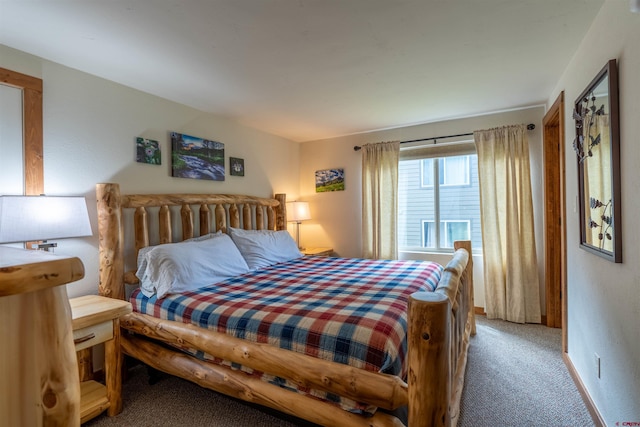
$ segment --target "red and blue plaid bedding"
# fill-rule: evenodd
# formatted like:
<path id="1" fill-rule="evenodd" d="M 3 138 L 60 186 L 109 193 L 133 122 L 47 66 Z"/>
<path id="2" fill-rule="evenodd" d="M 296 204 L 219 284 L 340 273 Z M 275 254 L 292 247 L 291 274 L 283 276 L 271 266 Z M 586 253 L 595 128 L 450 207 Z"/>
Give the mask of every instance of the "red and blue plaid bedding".
<path id="1" fill-rule="evenodd" d="M 327 360 L 342 363 L 372 371 L 406 376 L 404 361 L 406 353 L 407 303 L 409 295 L 418 291 L 433 291 L 438 284 L 442 271 L 442 265 L 428 262 L 353 259 L 347 258 L 304 257 L 251 273 L 235 277 L 197 291 L 171 295 L 159 300 L 155 297 L 147 298 L 137 290 L 130 296 L 134 310 L 160 318 L 188 323 L 230 334 L 238 338 L 269 344 Z M 252 372 L 269 382 L 338 403 L 346 410 L 373 412 L 373 408 L 316 390 L 303 389 L 282 379 L 256 372 Z M 212 359 L 201 352 L 191 351 L 197 358 Z M 249 368 L 232 366 L 251 373 Z"/>

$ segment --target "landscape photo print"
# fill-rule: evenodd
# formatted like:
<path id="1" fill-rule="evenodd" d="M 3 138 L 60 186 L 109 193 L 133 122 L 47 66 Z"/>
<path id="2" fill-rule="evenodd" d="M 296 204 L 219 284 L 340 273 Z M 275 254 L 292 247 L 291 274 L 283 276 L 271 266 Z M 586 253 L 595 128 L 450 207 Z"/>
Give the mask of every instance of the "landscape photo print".
<path id="1" fill-rule="evenodd" d="M 208 140 L 201 138 L 175 132 L 170 132 L 171 145 L 172 149 L 172 176 L 176 177 L 220 181 L 225 181 L 224 144 L 220 142 Z"/>
<path id="2" fill-rule="evenodd" d="M 344 191 L 345 187 L 344 176 L 344 169 L 328 169 L 324 170 L 318 170 L 315 174 L 315 178 L 316 192 L 321 192 Z"/>

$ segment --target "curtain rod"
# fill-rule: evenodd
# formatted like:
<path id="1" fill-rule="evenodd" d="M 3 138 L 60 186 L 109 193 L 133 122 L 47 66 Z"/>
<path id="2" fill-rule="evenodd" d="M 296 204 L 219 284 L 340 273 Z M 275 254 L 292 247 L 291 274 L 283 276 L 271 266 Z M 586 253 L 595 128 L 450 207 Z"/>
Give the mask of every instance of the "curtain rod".
<path id="1" fill-rule="evenodd" d="M 465 133 L 452 135 L 441 136 L 437 137 L 433 137 L 418 139 L 403 141 L 400 142 L 401 144 L 415 142 L 428 141 L 433 140 L 435 141 L 439 139 L 445 139 L 455 137 L 465 136 L 469 136 L 473 135 L 473 131 L 469 133 Z M 527 126 L 527 130 L 531 130 L 535 129 L 535 124 L 528 124 Z M 354 146 L 354 151 L 359 151 L 363 147 L 359 146 Z"/>

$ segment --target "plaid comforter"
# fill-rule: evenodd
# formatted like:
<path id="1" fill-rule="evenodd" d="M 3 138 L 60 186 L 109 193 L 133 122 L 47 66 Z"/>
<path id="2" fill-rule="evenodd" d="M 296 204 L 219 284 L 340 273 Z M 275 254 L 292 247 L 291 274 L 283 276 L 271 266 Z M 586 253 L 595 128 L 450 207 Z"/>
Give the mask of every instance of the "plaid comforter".
<path id="1" fill-rule="evenodd" d="M 235 277 L 197 291 L 171 295 L 159 300 L 155 297 L 147 298 L 137 290 L 130 296 L 134 310 L 160 318 L 188 323 L 230 334 L 238 338 L 269 344 L 308 355 L 373 371 L 406 376 L 404 361 L 407 349 L 407 303 L 409 295 L 418 291 L 434 291 L 441 276 L 442 267 L 435 263 L 415 261 L 400 261 L 315 257 L 305 257 L 251 273 Z M 316 390 L 303 389 L 282 379 L 233 365 L 270 382 L 340 404 L 344 409 L 360 412 L 372 412 L 376 409 Z M 201 352 L 189 351 L 198 357 L 208 360 L 212 357 Z M 218 363 L 230 363 L 214 360 Z"/>

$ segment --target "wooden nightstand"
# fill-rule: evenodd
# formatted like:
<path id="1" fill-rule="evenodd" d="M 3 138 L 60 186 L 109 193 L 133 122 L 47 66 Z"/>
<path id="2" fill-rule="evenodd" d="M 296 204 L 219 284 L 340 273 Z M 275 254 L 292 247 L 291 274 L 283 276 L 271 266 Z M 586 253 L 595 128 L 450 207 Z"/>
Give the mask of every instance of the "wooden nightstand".
<path id="1" fill-rule="evenodd" d="M 333 256 L 334 252 L 333 253 L 333 248 L 327 247 L 317 247 L 313 248 L 306 248 L 301 250 L 301 252 L 305 255 L 323 256 L 328 257 Z"/>
<path id="2" fill-rule="evenodd" d="M 85 381 L 81 383 L 81 399 L 80 414 L 82 424 L 106 410 L 109 416 L 113 416 L 122 411 L 121 383 L 122 379 L 122 358 L 120 348 L 120 330 L 119 317 L 132 311 L 131 304 L 126 301 L 93 295 L 89 295 L 70 299 L 70 303 L 72 314 L 72 325 L 75 348 L 77 352 L 104 342 L 105 358 L 104 362 L 105 380 L 105 386 L 95 381 Z"/>

